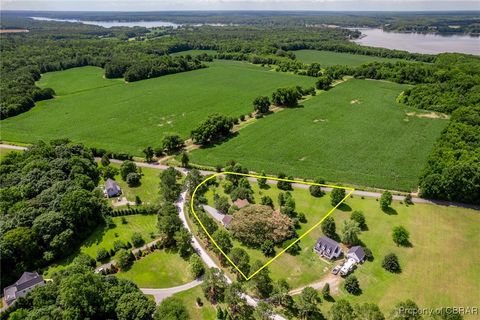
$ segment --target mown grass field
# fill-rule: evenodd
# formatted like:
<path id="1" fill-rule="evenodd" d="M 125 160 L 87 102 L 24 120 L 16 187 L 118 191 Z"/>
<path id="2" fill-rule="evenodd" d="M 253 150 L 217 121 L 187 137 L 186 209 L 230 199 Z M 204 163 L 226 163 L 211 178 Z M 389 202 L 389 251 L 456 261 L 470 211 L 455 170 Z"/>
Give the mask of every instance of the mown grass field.
<path id="1" fill-rule="evenodd" d="M 201 286 L 198 286 L 191 289 L 178 293 L 172 296 L 182 301 L 188 312 L 190 319 L 201 320 L 216 320 L 216 309 L 218 305 L 212 305 L 204 296 Z M 199 297 L 203 303 L 203 306 L 199 307 L 196 303 L 196 298 Z M 221 304 L 221 308 L 225 309 L 225 306 Z"/>
<path id="2" fill-rule="evenodd" d="M 319 63 L 322 67 L 335 65 L 339 65 L 358 66 L 365 63 L 377 61 L 379 62 L 398 61 L 400 60 L 398 59 L 377 57 L 373 56 L 361 55 L 346 53 L 334 52 L 329 51 L 309 50 L 298 50 L 294 52 L 297 59 L 302 62 L 310 64 L 311 63 Z"/>
<path id="3" fill-rule="evenodd" d="M 50 86 L 60 95 L 53 99 L 40 102 L 30 111 L 2 121 L 2 132 L 1 139 L 5 141 L 35 142 L 40 139 L 48 140 L 66 137 L 76 142 L 82 142 L 87 145 L 119 152 L 127 152 L 137 155 L 142 155 L 142 150 L 147 146 L 159 146 L 164 135 L 176 133 L 187 139 L 191 130 L 211 114 L 216 112 L 231 116 L 239 116 L 253 111 L 252 100 L 259 95 L 270 95 L 275 89 L 285 86 L 301 85 L 306 87 L 314 84 L 313 78 L 282 73 L 272 72 L 267 68 L 246 63 L 221 61 L 210 63 L 208 68 L 125 84 L 122 80 L 111 80 L 103 79 L 103 69 L 91 67 L 76 68 L 43 76 L 39 83 L 41 87 Z"/>
<path id="4" fill-rule="evenodd" d="M 395 99 L 407 86 L 383 81 L 351 79 L 306 101 L 299 108 L 287 109 L 261 119 L 239 131 L 237 136 L 215 147 L 196 150 L 191 153 L 191 162 L 208 165 L 224 164 L 231 159 L 236 159 L 249 169 L 259 172 L 263 170 L 274 175 L 280 172 L 304 178 L 323 177 L 328 181 L 399 190 L 413 190 L 417 185 L 417 178 L 435 141 L 443 128 L 447 125 L 447 120 L 408 116 L 407 112 L 422 112 L 398 104 Z"/>
<path id="5" fill-rule="evenodd" d="M 344 289 L 341 281 L 339 294 L 334 295 L 334 299 L 345 298 L 353 303 L 376 302 L 384 313 L 388 314 L 395 304 L 406 299 L 413 299 L 420 307 L 474 306 L 480 293 L 480 288 L 476 285 L 480 280 L 480 270 L 476 267 L 480 262 L 480 250 L 474 245 L 480 242 L 480 235 L 477 231 L 480 224 L 480 215 L 477 210 L 422 204 L 407 206 L 397 201 L 393 202 L 391 214 L 383 213 L 376 199 L 355 197 L 347 199 L 342 208 L 333 212 L 337 227 L 337 233 L 341 235 L 343 221 L 350 218 L 351 212 L 355 210 L 363 210 L 368 228 L 360 234 L 361 241 L 372 250 L 375 259 L 360 266 L 353 272 L 359 280 L 362 294 L 358 296 L 349 295 Z M 272 279 L 286 278 L 293 288 L 320 280 L 335 264 L 328 265 L 312 252 L 313 244 L 322 234 L 320 228 L 316 228 L 300 242 L 302 251 L 298 256 L 282 255 L 269 266 Z M 295 189 L 292 193 L 296 201 L 297 211 L 305 213 L 308 221 L 298 232 L 300 234 L 310 226 L 321 219 L 330 207 L 328 194 L 320 198 L 311 197 L 307 189 Z M 392 228 L 401 224 L 409 231 L 412 247 L 406 248 L 396 246 L 391 238 Z M 382 257 L 391 252 L 398 254 L 402 269 L 401 274 L 391 274 L 381 267 Z M 262 194 L 268 194 L 275 202 L 280 191 L 273 184 L 269 190 L 261 190 Z M 261 256 L 258 250 L 247 249 L 252 260 Z M 325 315 L 331 306 L 331 302 L 322 301 L 321 307 Z M 252 184 L 256 201 L 259 197 L 259 190 L 256 184 Z M 213 189 L 205 195 L 211 204 L 213 197 Z M 223 194 L 221 188 L 215 188 L 216 193 Z"/>
<path id="6" fill-rule="evenodd" d="M 189 263 L 180 257 L 178 253 L 174 252 L 168 252 L 164 250 L 158 250 L 140 259 L 135 261 L 131 267 L 126 271 L 122 271 L 115 274 L 117 277 L 130 280 L 134 282 L 141 288 L 166 288 L 181 285 L 193 280 L 193 279 L 189 271 Z"/>

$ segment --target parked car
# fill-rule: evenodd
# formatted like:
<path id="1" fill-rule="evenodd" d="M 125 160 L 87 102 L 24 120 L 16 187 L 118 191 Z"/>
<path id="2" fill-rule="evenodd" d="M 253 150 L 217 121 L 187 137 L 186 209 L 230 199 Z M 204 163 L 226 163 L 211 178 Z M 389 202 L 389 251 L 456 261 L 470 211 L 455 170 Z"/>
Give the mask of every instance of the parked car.
<path id="1" fill-rule="evenodd" d="M 334 267 L 332 271 L 332 274 L 337 275 L 339 272 L 341 268 L 341 265 L 338 265 Z"/>

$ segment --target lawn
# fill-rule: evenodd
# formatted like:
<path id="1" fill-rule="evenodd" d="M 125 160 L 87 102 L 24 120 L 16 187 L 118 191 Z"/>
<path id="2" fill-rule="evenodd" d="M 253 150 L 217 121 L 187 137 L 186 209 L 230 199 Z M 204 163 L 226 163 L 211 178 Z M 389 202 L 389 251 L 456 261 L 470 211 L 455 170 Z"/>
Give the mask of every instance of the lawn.
<path id="1" fill-rule="evenodd" d="M 193 279 L 189 271 L 189 263 L 180 257 L 178 253 L 174 252 L 170 252 L 163 250 L 158 250 L 152 253 L 135 262 L 127 271 L 123 271 L 116 274 L 117 277 L 130 280 L 134 282 L 141 288 L 166 288 L 181 285 L 192 281 Z"/>
<path id="2" fill-rule="evenodd" d="M 115 240 L 120 240 L 126 243 L 130 241 L 133 233 L 138 232 L 142 234 L 145 241 L 147 242 L 151 241 L 150 235 L 158 233 L 156 225 L 157 219 L 156 215 L 132 215 L 124 217 L 127 223 L 122 223 L 122 217 L 113 217 L 112 219 L 116 226 L 110 229 L 103 225 L 99 226 L 82 244 L 80 248 L 75 253 L 68 257 L 51 265 L 43 274 L 49 276 L 52 272 L 63 268 L 70 264 L 75 257 L 81 252 L 87 254 L 93 258 L 95 258 L 99 249 L 102 248 L 109 250 L 113 249 L 113 244 Z"/>
<path id="3" fill-rule="evenodd" d="M 190 319 L 207 320 L 216 320 L 216 306 L 213 306 L 204 296 L 201 286 L 198 286 L 191 289 L 175 294 L 173 297 L 177 298 L 182 301 L 188 312 Z M 203 307 L 198 307 L 196 303 L 196 298 L 199 297 L 203 303 Z"/>
<path id="4" fill-rule="evenodd" d="M 77 142 L 82 142 L 89 146 L 120 152 L 126 152 L 136 155 L 143 155 L 142 150 L 147 146 L 158 147 L 164 135 L 177 133 L 186 139 L 192 130 L 209 115 L 216 112 L 231 116 L 239 116 L 253 111 L 252 100 L 259 95 L 269 95 L 278 87 L 298 85 L 313 86 L 315 78 L 275 72 L 267 68 L 242 62 L 228 61 L 217 61 L 209 64 L 208 68 L 125 84 L 122 80 L 109 80 L 103 78 L 103 70 L 95 67 L 82 67 L 44 75 L 37 84 L 42 87 L 51 86 L 59 95 L 53 99 L 40 102 L 28 112 L 1 121 L 3 141 L 35 142 L 40 139 L 47 140 L 65 137 Z"/>
<path id="5" fill-rule="evenodd" d="M 143 204 L 152 204 L 156 203 L 159 199 L 159 190 L 160 180 L 159 176 L 162 171 L 154 168 L 138 167 L 142 172 L 141 185 L 134 187 L 129 187 L 126 182 L 122 180 L 120 174 L 115 176 L 115 180 L 119 185 L 122 190 L 122 195 L 119 197 L 126 197 L 128 201 L 135 202 L 135 197 L 139 196 Z M 109 165 L 118 169 L 120 168 L 120 164 L 112 163 Z M 116 198 L 112 200 L 114 202 Z M 103 187 L 103 182 L 101 184 Z"/>
<path id="6" fill-rule="evenodd" d="M 395 99 L 407 86 L 383 81 L 351 79 L 304 102 L 299 108 L 287 109 L 261 119 L 239 131 L 237 136 L 215 147 L 196 150 L 191 153 L 191 162 L 208 165 L 224 164 L 231 159 L 236 159 L 243 165 L 257 172 L 265 171 L 275 175 L 280 172 L 303 178 L 322 177 L 328 181 L 399 190 L 413 190 L 417 185 L 417 178 L 435 141 L 443 128 L 447 125 L 447 120 L 406 115 L 411 112 L 421 113 L 421 111 L 405 107 L 397 103 Z"/>
<path id="7" fill-rule="evenodd" d="M 319 63 L 323 67 L 335 65 L 339 65 L 358 66 L 362 64 L 376 61 L 379 62 L 390 62 L 399 61 L 399 59 L 387 58 L 372 56 L 353 54 L 327 51 L 309 50 L 298 50 L 294 52 L 297 59 L 302 62 L 310 64 L 311 63 Z"/>
<path id="8" fill-rule="evenodd" d="M 361 210 L 365 214 L 368 230 L 362 232 L 360 238 L 364 245 L 372 250 L 375 260 L 360 265 L 354 273 L 358 277 L 363 293 L 358 296 L 352 296 L 342 289 L 335 299 L 345 298 L 354 303 L 376 302 L 387 315 L 396 303 L 411 298 L 421 307 L 475 306 L 480 295 L 480 288 L 476 283 L 480 282 L 480 252 L 476 245 L 480 240 L 478 229 L 480 222 L 480 212 L 470 209 L 422 204 L 407 206 L 397 201 L 393 202 L 391 214 L 384 213 L 375 199 L 355 197 L 346 200 L 346 205 L 332 214 L 337 223 L 337 233 L 341 235 L 343 221 L 349 218 L 352 210 Z M 313 246 L 318 237 L 322 235 L 320 228 L 316 228 L 300 242 L 303 253 L 297 256 L 283 255 L 272 263 L 269 267 L 273 279 L 286 278 L 293 288 L 320 280 L 325 273 L 324 268 L 333 266 L 325 263 L 312 253 Z M 311 197 L 307 190 L 295 189 L 292 193 L 296 201 L 297 211 L 305 213 L 308 221 L 298 232 L 299 234 L 320 219 L 329 208 L 329 195 L 319 198 Z M 391 238 L 392 227 L 402 225 L 409 231 L 412 248 L 396 247 Z M 399 274 L 391 274 L 381 267 L 382 258 L 390 252 L 398 254 L 403 271 Z M 267 190 L 262 190 L 262 194 L 267 194 L 276 202 L 279 190 L 274 186 Z M 330 309 L 332 303 L 322 302 L 322 310 L 325 312 Z M 261 256 L 258 250 L 248 250 L 251 257 Z M 209 190 L 206 195 L 210 204 L 213 198 L 213 190 Z M 259 195 L 257 185 L 252 183 L 256 201 Z M 219 186 L 214 192 L 224 195 L 222 190 Z"/>

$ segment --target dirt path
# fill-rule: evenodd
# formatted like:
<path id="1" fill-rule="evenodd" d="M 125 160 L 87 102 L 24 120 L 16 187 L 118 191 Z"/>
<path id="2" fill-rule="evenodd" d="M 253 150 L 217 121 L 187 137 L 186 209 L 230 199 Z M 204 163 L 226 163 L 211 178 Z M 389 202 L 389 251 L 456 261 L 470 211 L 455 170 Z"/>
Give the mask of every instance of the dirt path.
<path id="1" fill-rule="evenodd" d="M 334 275 L 330 273 L 329 273 L 321 280 L 302 287 L 294 289 L 289 292 L 290 295 L 297 295 L 301 293 L 303 289 L 307 287 L 311 287 L 315 289 L 316 290 L 322 290 L 326 283 L 328 283 L 330 287 L 330 293 L 333 295 L 339 293 L 339 286 L 342 280 L 342 278 L 338 275 Z"/>

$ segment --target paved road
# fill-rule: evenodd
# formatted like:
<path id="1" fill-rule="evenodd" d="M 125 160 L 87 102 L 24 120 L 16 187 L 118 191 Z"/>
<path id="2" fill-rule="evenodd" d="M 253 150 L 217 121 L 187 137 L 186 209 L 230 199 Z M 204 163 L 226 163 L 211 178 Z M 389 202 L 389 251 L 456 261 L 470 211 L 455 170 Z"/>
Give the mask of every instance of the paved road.
<path id="1" fill-rule="evenodd" d="M 154 296 L 155 301 L 157 304 L 159 303 L 166 298 L 171 296 L 179 292 L 185 291 L 195 287 L 201 284 L 203 282 L 199 279 L 197 279 L 185 284 L 176 287 L 164 288 L 155 289 L 149 288 L 140 288 L 141 291 L 145 294 L 151 295 Z"/>

